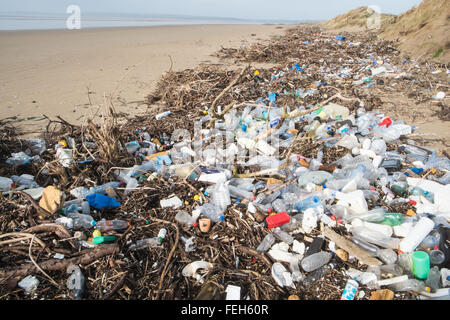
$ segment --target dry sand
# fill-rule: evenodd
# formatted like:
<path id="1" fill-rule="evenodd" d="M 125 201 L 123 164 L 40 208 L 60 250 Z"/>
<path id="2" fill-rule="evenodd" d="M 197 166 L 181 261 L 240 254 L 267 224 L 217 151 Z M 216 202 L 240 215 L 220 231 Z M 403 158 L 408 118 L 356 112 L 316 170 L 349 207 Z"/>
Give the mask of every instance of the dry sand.
<path id="1" fill-rule="evenodd" d="M 223 47 L 237 47 L 282 33 L 288 26 L 264 25 L 192 25 L 190 26 L 174 26 L 69 30 L 23 31 L 6 31 L 0 32 L 1 49 L 0 54 L 0 119 L 15 116 L 20 118 L 29 117 L 39 117 L 44 114 L 53 119 L 58 115 L 72 123 L 81 123 L 85 117 L 95 113 L 103 102 L 104 96 L 112 93 L 118 85 L 116 111 L 134 114 L 145 112 L 147 106 L 141 103 L 163 73 L 169 71 L 172 63 L 172 71 L 176 71 L 194 67 L 200 63 L 218 63 L 217 59 L 210 55 Z M 20 122 L 20 126 L 28 133 L 38 130 L 47 124 L 47 120 L 39 120 L 34 119 Z M 88 98 L 88 88 L 91 93 Z"/>

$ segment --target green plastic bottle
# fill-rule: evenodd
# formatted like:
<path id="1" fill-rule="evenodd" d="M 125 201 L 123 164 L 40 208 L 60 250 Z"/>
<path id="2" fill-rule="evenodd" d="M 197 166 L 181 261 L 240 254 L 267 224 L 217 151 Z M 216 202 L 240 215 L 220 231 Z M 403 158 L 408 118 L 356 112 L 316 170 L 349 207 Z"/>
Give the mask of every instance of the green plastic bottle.
<path id="1" fill-rule="evenodd" d="M 115 236 L 97 236 L 99 237 L 94 237 L 92 241 L 94 244 L 98 244 L 105 243 L 113 242 L 118 238 Z"/>
<path id="2" fill-rule="evenodd" d="M 406 186 L 404 187 L 397 185 L 392 185 L 391 188 L 392 192 L 397 195 L 401 197 L 406 198 L 408 195 L 407 187 Z"/>
<path id="3" fill-rule="evenodd" d="M 392 226 L 397 226 L 403 223 L 403 217 L 401 213 L 385 213 L 384 218 L 385 219 L 381 221 L 380 224 Z"/>

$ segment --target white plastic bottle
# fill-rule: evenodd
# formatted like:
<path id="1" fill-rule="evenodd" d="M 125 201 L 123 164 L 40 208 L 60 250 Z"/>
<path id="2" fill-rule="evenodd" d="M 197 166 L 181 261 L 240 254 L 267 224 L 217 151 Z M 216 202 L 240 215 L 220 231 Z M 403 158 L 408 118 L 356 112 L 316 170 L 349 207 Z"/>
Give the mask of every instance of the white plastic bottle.
<path id="1" fill-rule="evenodd" d="M 417 247 L 424 239 L 434 228 L 434 222 L 430 219 L 426 217 L 422 217 L 416 224 L 405 238 L 400 242 L 399 249 L 404 252 L 408 253 L 414 251 Z"/>

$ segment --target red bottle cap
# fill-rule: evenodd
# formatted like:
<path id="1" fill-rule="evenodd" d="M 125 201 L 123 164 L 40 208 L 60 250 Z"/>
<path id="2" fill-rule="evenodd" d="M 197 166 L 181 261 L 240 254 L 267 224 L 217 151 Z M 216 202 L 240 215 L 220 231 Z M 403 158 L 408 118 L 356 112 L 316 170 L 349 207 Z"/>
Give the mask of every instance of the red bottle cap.
<path id="1" fill-rule="evenodd" d="M 272 211 L 271 207 L 270 209 L 269 207 L 267 210 L 268 213 L 271 213 Z"/>
<path id="2" fill-rule="evenodd" d="M 414 205 L 418 204 L 417 203 L 417 202 L 413 200 L 409 200 L 409 204 Z"/>

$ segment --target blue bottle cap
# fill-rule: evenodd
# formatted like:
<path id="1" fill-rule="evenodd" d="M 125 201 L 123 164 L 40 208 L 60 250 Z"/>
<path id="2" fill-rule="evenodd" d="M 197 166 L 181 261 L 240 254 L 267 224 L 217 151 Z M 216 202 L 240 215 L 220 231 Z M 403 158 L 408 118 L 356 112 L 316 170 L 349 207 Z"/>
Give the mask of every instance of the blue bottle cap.
<path id="1" fill-rule="evenodd" d="M 94 220 L 92 220 L 91 223 L 92 226 L 94 226 L 98 223 Z"/>
<path id="2" fill-rule="evenodd" d="M 238 197 L 236 200 L 237 203 L 240 203 L 241 201 L 240 197 L 239 199 Z"/>
<path id="3" fill-rule="evenodd" d="M 222 221 L 226 220 L 225 219 L 225 217 L 224 216 L 220 216 L 219 220 L 220 219 Z"/>

